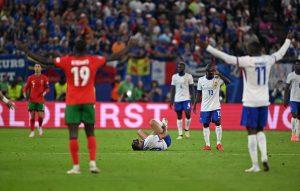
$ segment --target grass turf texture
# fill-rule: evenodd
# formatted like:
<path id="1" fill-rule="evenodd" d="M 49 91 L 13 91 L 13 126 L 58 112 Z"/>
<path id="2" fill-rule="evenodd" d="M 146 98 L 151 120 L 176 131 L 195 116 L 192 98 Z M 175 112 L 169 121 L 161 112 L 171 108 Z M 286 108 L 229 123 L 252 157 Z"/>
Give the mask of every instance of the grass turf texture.
<path id="1" fill-rule="evenodd" d="M 244 169 L 250 167 L 250 159 L 248 155 L 246 132 L 239 132 L 227 131 L 223 132 L 223 144 L 225 149 L 225 153 L 219 153 L 215 148 L 215 133 L 211 131 L 211 140 L 213 148 L 211 152 L 202 151 L 203 142 L 202 131 L 191 131 L 191 139 L 175 140 L 177 132 L 171 130 L 172 144 L 170 149 L 164 152 L 144 151 L 132 151 L 130 145 L 132 139 L 136 137 L 136 130 L 96 130 L 98 147 L 97 162 L 102 172 L 96 175 L 88 173 L 88 157 L 85 138 L 83 130 L 80 131 L 80 155 L 81 175 L 67 175 L 66 171 L 71 167 L 71 161 L 68 151 L 67 129 L 59 130 L 45 130 L 45 137 L 28 138 L 28 129 L 0 129 L 0 190 L 50 190 L 79 191 L 86 190 L 103 190 L 107 191 L 114 190 L 130 191 L 141 190 L 192 190 L 203 190 L 207 191 L 214 190 L 261 190 L 265 191 L 286 190 L 300 190 L 299 180 L 300 174 L 300 143 L 291 143 L 289 140 L 290 132 L 267 132 L 267 136 L 271 171 L 267 173 L 263 172 L 252 174 L 243 173 Z"/>

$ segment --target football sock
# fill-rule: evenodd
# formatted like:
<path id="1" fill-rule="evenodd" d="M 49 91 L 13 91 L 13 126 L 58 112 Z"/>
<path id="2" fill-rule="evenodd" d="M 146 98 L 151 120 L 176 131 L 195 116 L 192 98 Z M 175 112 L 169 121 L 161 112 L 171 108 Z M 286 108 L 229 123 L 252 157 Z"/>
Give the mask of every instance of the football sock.
<path id="1" fill-rule="evenodd" d="M 183 135 L 182 126 L 182 119 L 178 120 L 177 118 L 177 120 L 178 134 L 182 136 Z"/>
<path id="2" fill-rule="evenodd" d="M 215 131 L 217 139 L 217 144 L 221 144 L 222 134 L 222 129 L 221 125 L 217 126 L 216 125 Z"/>
<path id="3" fill-rule="evenodd" d="M 210 146 L 210 131 L 209 127 L 207 128 L 203 128 L 203 132 L 204 138 L 206 145 L 206 146 Z"/>
<path id="4" fill-rule="evenodd" d="M 257 138 L 258 146 L 260 150 L 261 154 L 261 158 L 262 162 L 267 162 L 268 159 L 267 154 L 266 136 L 265 136 L 264 132 L 258 132 L 256 136 Z"/>
<path id="5" fill-rule="evenodd" d="M 69 147 L 73 163 L 73 165 L 78 165 L 79 161 L 78 153 L 79 147 L 77 139 L 70 139 L 69 142 Z"/>
<path id="6" fill-rule="evenodd" d="M 297 124 L 297 119 L 292 117 L 291 121 L 292 125 L 292 135 L 295 135 L 296 134 Z"/>
<path id="7" fill-rule="evenodd" d="M 43 122 L 43 118 L 41 117 L 38 118 L 39 127 L 42 127 Z"/>
<path id="8" fill-rule="evenodd" d="M 90 136 L 86 139 L 88 139 L 88 145 L 89 155 L 90 161 L 94 161 L 96 156 L 96 141 L 95 136 Z"/>
<path id="9" fill-rule="evenodd" d="M 186 119 L 185 122 L 185 130 L 188 131 L 189 131 L 191 122 L 191 117 L 190 119 Z"/>
<path id="10" fill-rule="evenodd" d="M 256 135 L 248 135 L 248 148 L 251 159 L 253 166 L 258 166 L 258 161 L 257 146 L 257 139 Z"/>
<path id="11" fill-rule="evenodd" d="M 35 127 L 34 128 L 35 124 L 35 118 L 31 118 L 30 121 L 30 127 L 31 131 L 34 131 Z"/>

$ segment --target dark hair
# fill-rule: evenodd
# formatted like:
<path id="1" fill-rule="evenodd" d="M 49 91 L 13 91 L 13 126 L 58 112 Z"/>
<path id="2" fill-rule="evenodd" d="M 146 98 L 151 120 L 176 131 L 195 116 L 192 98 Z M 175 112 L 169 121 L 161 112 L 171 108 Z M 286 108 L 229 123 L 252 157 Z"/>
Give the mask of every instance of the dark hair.
<path id="1" fill-rule="evenodd" d="M 84 39 L 81 38 L 79 39 L 75 42 L 75 51 L 78 53 L 83 53 L 85 51 L 86 47 L 86 43 Z"/>
<path id="2" fill-rule="evenodd" d="M 254 42 L 250 42 L 247 46 L 247 50 L 249 55 L 253 55 L 255 56 L 261 54 L 262 47 L 260 43 L 257 41 L 252 41 Z"/>
<path id="3" fill-rule="evenodd" d="M 142 148 L 143 147 L 139 146 L 139 140 L 138 139 L 134 139 L 132 142 L 132 146 L 131 144 L 133 150 L 142 150 Z"/>
<path id="4" fill-rule="evenodd" d="M 214 65 L 212 64 L 208 64 L 206 67 L 206 71 L 212 71 L 210 70 L 215 69 Z"/>

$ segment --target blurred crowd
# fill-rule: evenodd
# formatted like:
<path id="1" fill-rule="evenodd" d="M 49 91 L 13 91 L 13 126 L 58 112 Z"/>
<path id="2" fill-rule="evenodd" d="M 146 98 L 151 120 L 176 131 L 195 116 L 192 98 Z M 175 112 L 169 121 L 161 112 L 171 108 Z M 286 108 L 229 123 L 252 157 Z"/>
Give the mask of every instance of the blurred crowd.
<path id="1" fill-rule="evenodd" d="M 129 57 L 136 58 L 148 57 L 153 58 L 161 58 L 169 60 L 183 59 L 190 68 L 202 67 L 211 61 L 211 57 L 196 44 L 197 40 L 209 40 L 211 44 L 228 53 L 238 55 L 246 55 L 245 45 L 251 41 L 258 40 L 263 43 L 265 53 L 272 53 L 280 47 L 287 32 L 291 28 L 296 31 L 296 38 L 300 37 L 300 23 L 299 14 L 300 6 L 298 0 L 171 0 L 165 1 L 157 0 L 58 0 L 2 0 L 0 4 L 1 11 L 0 16 L 0 53 L 7 53 L 18 54 L 15 45 L 16 41 L 22 41 L 27 43 L 31 50 L 51 57 L 63 55 L 71 52 L 73 48 L 75 39 L 84 36 L 88 45 L 88 53 L 105 55 L 120 51 L 125 46 L 129 36 L 134 35 L 139 39 L 139 44 L 130 50 Z M 277 73 L 281 73 L 271 82 L 273 88 L 278 80 L 284 80 L 287 67 L 277 67 Z M 294 42 L 288 53 L 292 57 L 299 55 L 299 40 Z M 282 34 L 275 33 L 280 27 Z"/>

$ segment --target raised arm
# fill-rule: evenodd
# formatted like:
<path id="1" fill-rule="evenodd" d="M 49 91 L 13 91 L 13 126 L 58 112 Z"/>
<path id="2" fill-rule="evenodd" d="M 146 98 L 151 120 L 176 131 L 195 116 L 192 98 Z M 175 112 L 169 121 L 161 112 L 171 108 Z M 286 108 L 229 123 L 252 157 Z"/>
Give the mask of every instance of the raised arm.
<path id="1" fill-rule="evenodd" d="M 128 40 L 128 44 L 125 48 L 118 52 L 111 54 L 107 59 L 106 58 L 107 62 L 118 60 L 121 60 L 122 59 L 124 55 L 128 54 L 129 50 L 135 45 L 137 44 L 137 39 L 133 38 L 130 38 L 129 42 Z"/>
<path id="2" fill-rule="evenodd" d="M 226 85 L 231 83 L 231 82 L 227 77 L 222 74 L 223 73 L 218 72 L 217 75 L 220 76 L 220 77 L 224 82 Z"/>
<path id="3" fill-rule="evenodd" d="M 287 38 L 284 43 L 279 50 L 271 55 L 272 56 L 274 57 L 275 61 L 276 62 L 282 59 L 286 53 L 290 45 L 291 41 L 291 40 Z"/>
<path id="4" fill-rule="evenodd" d="M 208 45 L 206 49 L 207 51 L 208 52 L 214 56 L 224 61 L 225 63 L 230 64 L 236 65 L 238 64 L 237 60 L 238 61 L 237 57 L 235 56 L 230 55 L 221 51 L 217 49 L 212 47 L 213 46 Z"/>
<path id="5" fill-rule="evenodd" d="M 51 60 L 47 58 L 40 55 L 34 53 L 30 51 L 29 50 L 26 44 L 23 44 L 19 42 L 16 43 L 17 48 L 25 53 L 29 60 L 30 60 L 36 63 L 40 64 L 44 67 L 50 67 L 54 66 L 54 64 L 53 60 Z"/>

